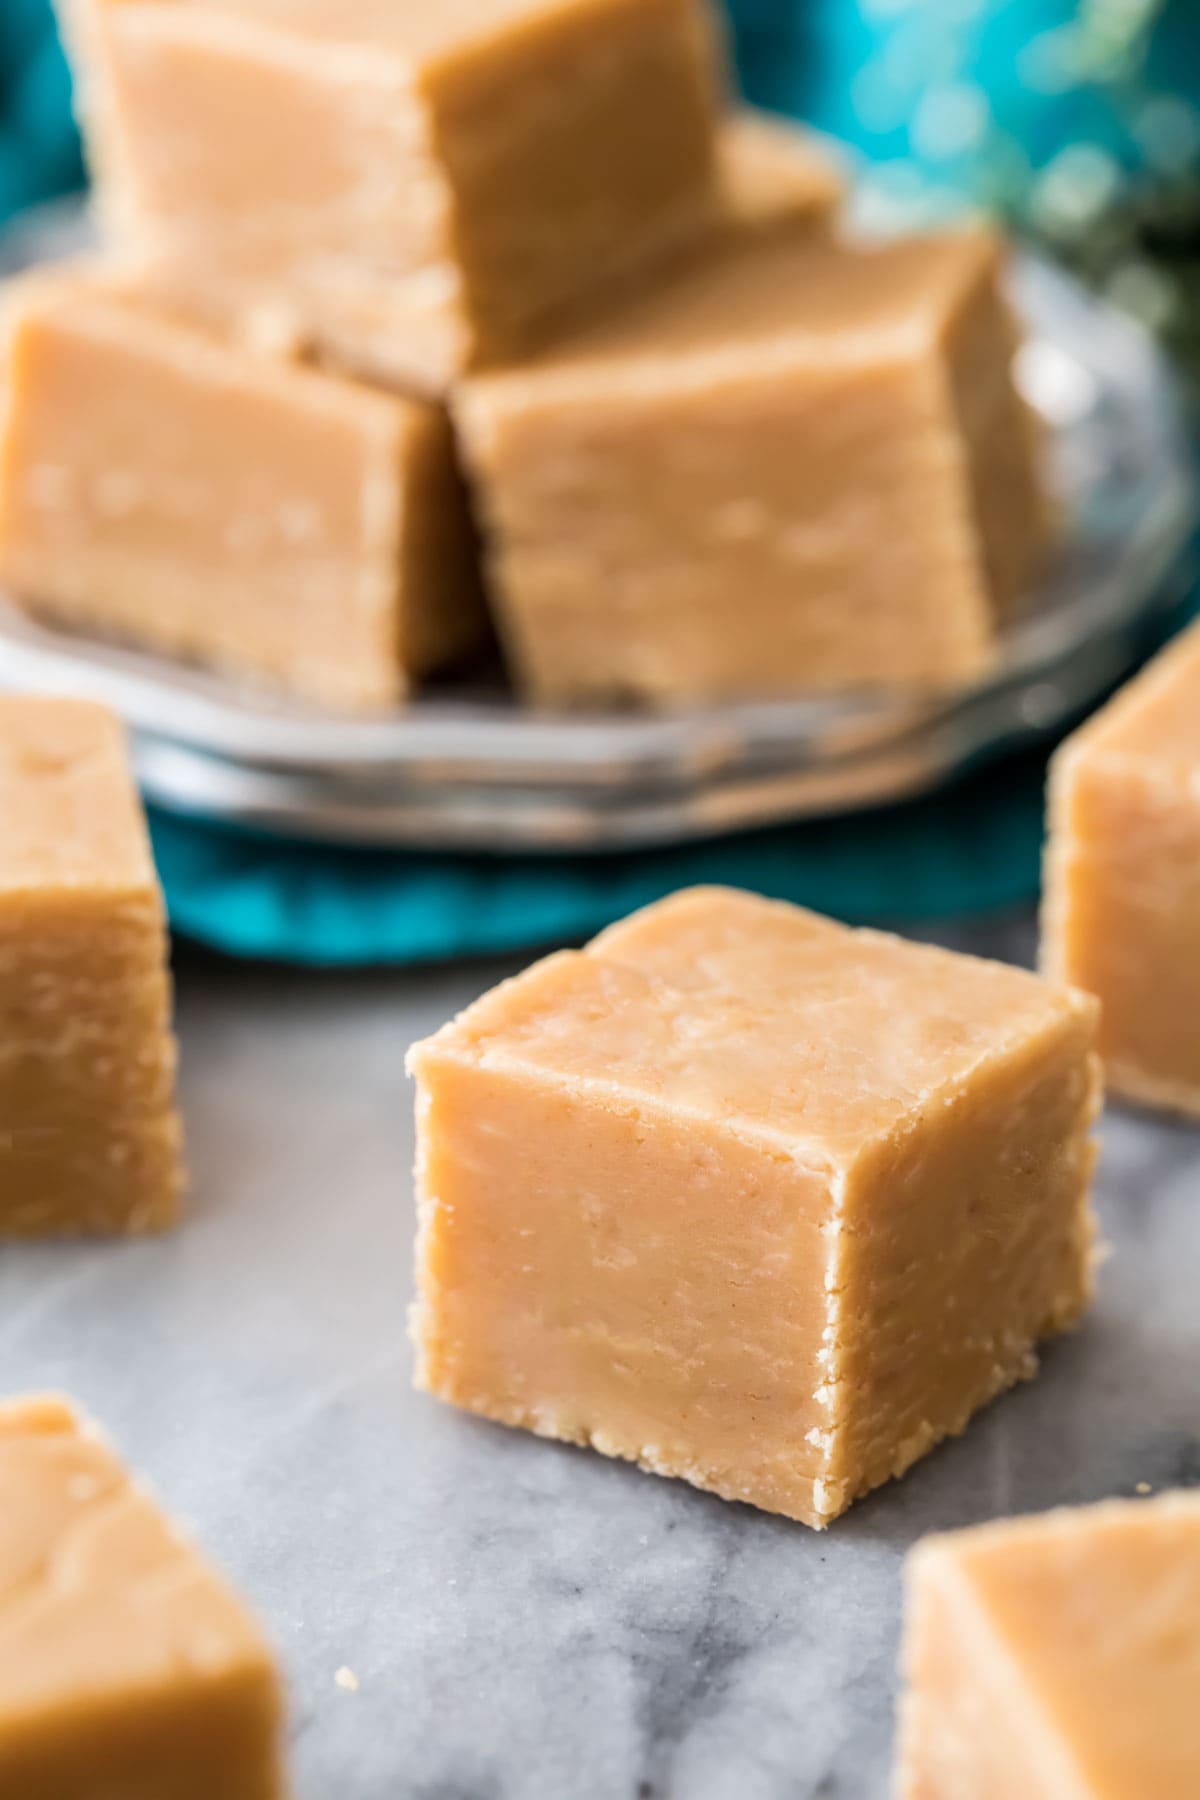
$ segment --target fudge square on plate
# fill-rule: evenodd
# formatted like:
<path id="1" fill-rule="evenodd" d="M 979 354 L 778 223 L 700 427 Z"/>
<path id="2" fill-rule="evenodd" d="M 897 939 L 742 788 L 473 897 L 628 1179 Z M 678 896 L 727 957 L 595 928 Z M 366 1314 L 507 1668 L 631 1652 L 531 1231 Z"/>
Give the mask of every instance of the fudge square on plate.
<path id="1" fill-rule="evenodd" d="M 164 911 L 144 821 L 127 766 L 123 734 L 116 720 L 101 707 L 67 700 L 0 697 L 0 1237 L 136 1232 L 166 1227 L 177 1219 L 182 1184 L 179 1123 L 174 1104 L 175 1047 L 171 1031 Z"/>
<path id="2" fill-rule="evenodd" d="M 369 372 L 437 391 L 474 360 L 520 351 L 548 317 L 707 230 L 717 206 L 715 129 L 723 76 L 720 36 L 708 0 L 389 0 L 68 0 L 63 2 L 81 76 L 82 108 L 107 212 L 119 236 L 190 283 L 222 289 L 245 305 L 291 303 L 322 347 L 361 362 Z"/>
<path id="3" fill-rule="evenodd" d="M 1018 970 L 843 927 L 795 908 L 736 891 L 686 891 L 611 929 L 584 952 L 556 954 L 492 992 L 410 1054 L 418 1090 L 418 1296 L 413 1315 L 419 1386 L 476 1413 L 603 1451 L 819 1527 L 955 1432 L 991 1397 L 1034 1370 L 1036 1341 L 1073 1324 L 1090 1298 L 1093 1228 L 1089 1194 L 1098 1095 L 1094 1001 Z"/>
<path id="4" fill-rule="evenodd" d="M 988 233 L 969 231 L 878 247 L 847 246 L 820 232 L 751 233 L 525 363 L 468 378 L 454 400 L 466 457 L 480 492 L 501 627 L 517 677 L 535 700 L 563 704 L 630 698 L 659 703 L 901 684 L 954 684 L 981 675 L 995 655 L 997 630 L 1026 586 L 1047 537 L 1034 429 L 1012 378 L 1017 332 L 1001 292 L 999 246 Z"/>
<path id="5" fill-rule="evenodd" d="M 1126 1098 L 1200 1117 L 1200 742 L 1200 627 L 1193 627 L 1062 747 L 1052 764 L 1042 957 L 1047 970 L 1097 995 L 1102 1003 L 1100 1042 L 1110 1088 Z"/>
<path id="6" fill-rule="evenodd" d="M 367 298 L 360 289 L 325 301 L 318 330 L 298 316 L 296 307 L 277 293 L 259 307 L 240 305 L 224 283 L 181 283 L 168 262 L 142 259 L 135 264 L 141 289 L 181 315 L 252 344 L 284 344 L 294 354 L 323 367 L 362 375 L 385 386 L 440 392 L 445 385 L 440 376 L 420 376 L 404 366 L 412 356 L 411 324 L 402 289 Z M 713 229 L 678 250 L 671 263 L 682 268 L 690 257 L 710 256 L 714 244 L 772 234 L 833 230 L 847 184 L 846 173 L 819 135 L 742 107 L 722 122 L 717 139 L 719 206 Z M 612 296 L 603 287 L 592 299 L 593 312 L 612 305 Z"/>
<path id="7" fill-rule="evenodd" d="M 281 1800 L 285 1791 L 281 1751 L 282 1691 L 270 1651 L 246 1609 L 131 1480 L 105 1442 L 63 1400 L 33 1398 L 0 1404 L 0 1792 L 16 1800 Z"/>
<path id="8" fill-rule="evenodd" d="M 470 653 L 488 639 L 470 524 L 444 410 L 253 351 L 163 311 L 127 274 L 96 268 L 19 280 L 7 298 L 8 382 L 0 413 L 0 578 L 29 609 L 87 630 L 100 631 L 220 667 L 342 710 L 369 710 L 397 703 L 420 676 Z"/>
<path id="9" fill-rule="evenodd" d="M 899 1800 L 1195 1800 L 1200 1784 L 1200 1496 L 1180 1493 L 1150 1501 L 1114 1502 L 999 1523 L 927 1539 L 911 1554 L 907 1574 L 906 1696 L 902 1704 Z"/>

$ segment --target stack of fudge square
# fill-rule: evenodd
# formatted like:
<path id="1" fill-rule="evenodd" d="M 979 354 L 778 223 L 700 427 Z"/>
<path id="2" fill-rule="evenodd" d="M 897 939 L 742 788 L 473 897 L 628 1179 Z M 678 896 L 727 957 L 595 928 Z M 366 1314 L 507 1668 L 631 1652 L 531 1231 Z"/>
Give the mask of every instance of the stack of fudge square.
<path id="1" fill-rule="evenodd" d="M 983 229 L 856 248 L 835 230 L 841 175 L 804 133 L 736 109 L 713 0 L 61 0 L 107 249 L 93 262 L 20 282 L 6 299 L 7 395 L 0 462 L 0 581 L 27 607 L 80 631 L 113 635 L 341 709 L 387 709 L 429 676 L 486 658 L 498 638 L 519 694 L 547 706 L 699 703 L 724 697 L 967 682 L 986 672 L 1006 620 L 1028 591 L 1047 537 L 1036 432 L 1012 378 L 1017 331 L 1002 294 L 1003 248 Z"/>
<path id="2" fill-rule="evenodd" d="M 438 7 L 325 0 L 78 0 L 68 14 L 116 260 L 32 277 L 11 294 L 1 500 L 5 573 L 32 606 L 349 705 L 387 703 L 486 629 L 458 459 L 464 451 L 491 546 L 493 602 L 519 677 L 537 698 L 667 697 L 739 682 L 964 673 L 979 666 L 1036 553 L 1042 513 L 993 242 L 975 233 L 865 252 L 828 234 L 838 184 L 805 144 L 757 121 L 719 122 L 720 44 L 708 14 L 683 0 L 446 0 Z M 1036 1370 L 1040 1343 L 1078 1323 L 1092 1299 L 1097 1244 L 1091 1189 L 1103 1072 L 1116 1093 L 1200 1117 L 1200 626 L 1061 750 L 1053 770 L 1042 976 L 859 930 L 754 895 L 702 888 L 671 897 L 499 987 L 410 1053 L 418 1098 L 416 1380 L 449 1403 L 824 1529 Z M 64 699 L 0 698 L 0 1238 L 157 1232 L 177 1223 L 183 1188 L 164 907 L 119 725 L 103 709 Z M 274 1655 L 255 1621 L 68 1402 L 39 1396 L 0 1404 L 0 1794 L 71 1800 L 281 1800 L 283 1695 Z M 926 1540 L 911 1555 L 897 1792 L 906 1800 L 1193 1800 L 1200 1791 L 1200 1497 L 1181 1493 L 1001 1522 Z"/>

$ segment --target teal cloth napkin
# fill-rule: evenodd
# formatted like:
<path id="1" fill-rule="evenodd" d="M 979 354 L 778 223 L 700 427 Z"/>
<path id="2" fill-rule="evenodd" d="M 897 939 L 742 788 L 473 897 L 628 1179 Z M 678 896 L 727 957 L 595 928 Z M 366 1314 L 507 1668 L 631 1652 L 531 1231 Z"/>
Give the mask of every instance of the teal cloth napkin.
<path id="1" fill-rule="evenodd" d="M 150 828 L 175 930 L 229 954 L 325 966 L 420 963 L 580 941 L 632 910 L 688 884 L 717 882 L 746 887 L 857 923 L 913 924 L 1030 905 L 1040 890 L 1046 753 L 1027 751 L 979 768 L 925 797 L 843 817 L 815 820 L 660 850 L 575 856 L 503 856 L 340 850 L 292 843 L 152 812 Z M 1200 596 L 1190 593 L 1164 618 L 1145 649 L 1149 653 L 1196 615 Z"/>
<path id="2" fill-rule="evenodd" d="M 153 814 L 151 829 L 174 928 L 226 953 L 327 966 L 423 962 L 581 940 L 642 904 L 694 882 L 730 883 L 802 903 L 852 922 L 914 921 L 1026 904 L 1038 893 L 1044 759 L 1028 756 L 969 778 L 935 797 L 864 814 L 745 834 L 718 841 L 657 851 L 577 857 L 505 857 L 320 850 Z"/>
<path id="3" fill-rule="evenodd" d="M 70 78 L 54 28 L 48 0 L 0 0 L 0 223 L 26 207 L 81 186 L 84 178 L 80 150 L 70 111 Z"/>
<path id="4" fill-rule="evenodd" d="M 287 843 L 156 813 L 151 825 L 173 925 L 179 932 L 230 953 L 323 965 L 417 962 L 581 939 L 632 908 L 690 882 L 727 881 L 807 904 L 853 921 L 912 921 L 1028 903 L 1038 891 L 1044 759 L 1027 755 L 978 773 L 929 798 L 856 816 L 766 830 L 690 847 L 588 857 L 500 857 L 339 851 Z M 859 77 L 877 55 L 894 65 L 897 31 L 919 32 L 926 17 L 937 42 L 948 41 L 931 8 L 899 8 L 849 0 L 731 0 L 743 74 L 752 96 L 859 138 L 875 157 L 891 160 L 917 153 L 906 123 L 872 132 L 855 111 Z M 46 0 L 0 0 L 0 221 L 32 203 L 80 185 L 83 169 L 69 111 L 69 80 Z M 1007 69 L 1031 5 L 981 1 L 952 9 L 960 36 L 968 14 L 1001 20 L 1010 49 L 994 57 L 985 35 L 967 33 L 974 80 L 987 57 Z M 922 72 L 932 68 L 918 45 L 908 61 Z M 1053 0 L 1056 25 L 1077 9 Z"/>

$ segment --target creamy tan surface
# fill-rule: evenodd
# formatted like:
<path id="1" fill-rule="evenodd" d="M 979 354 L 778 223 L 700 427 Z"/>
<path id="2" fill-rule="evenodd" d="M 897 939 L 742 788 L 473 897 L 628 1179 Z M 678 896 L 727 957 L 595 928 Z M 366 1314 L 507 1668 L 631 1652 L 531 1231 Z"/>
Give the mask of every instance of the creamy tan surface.
<path id="1" fill-rule="evenodd" d="M 683 892 L 609 929 L 583 954 L 552 958 L 478 1003 L 452 1028 L 456 1039 L 549 1073 L 599 1079 L 785 1143 L 790 1154 L 842 1172 L 854 1168 L 868 1145 L 887 1136 L 903 1118 L 992 1058 L 1021 1048 L 1033 1034 L 1091 1013 L 1088 1004 L 1028 972 L 869 931 L 854 931 L 800 908 L 732 890 L 703 888 Z"/>
<path id="2" fill-rule="evenodd" d="M 959 311 L 948 332 L 946 359 L 956 420 L 967 452 L 966 463 L 972 509 L 986 587 L 998 620 L 1003 623 L 1031 609 L 1036 597 L 1032 586 L 1045 564 L 1060 523 L 1047 479 L 1049 436 L 1045 420 L 1025 401 L 1012 376 L 1022 333 L 1000 282 L 979 291 L 975 304 Z"/>
<path id="3" fill-rule="evenodd" d="M 0 1790 L 15 1800 L 261 1800 L 282 1800 L 284 1785 L 280 1751 L 281 1695 L 270 1652 L 242 1604 L 173 1530 L 154 1503 L 133 1484 L 109 1448 L 63 1401 L 33 1398 L 0 1404 Z"/>
<path id="4" fill-rule="evenodd" d="M 165 260 L 152 258 L 140 265 L 139 278 L 169 308 L 256 346 L 282 350 L 336 370 L 356 372 L 383 384 L 441 392 L 447 360 L 456 358 L 454 329 L 436 308 L 415 317 L 408 297 L 393 284 L 349 284 L 321 306 L 319 327 L 305 322 L 301 312 L 283 290 L 257 295 L 241 294 L 222 281 L 196 286 Z M 813 134 L 744 108 L 728 118 L 718 131 L 719 229 L 737 241 L 752 235 L 827 227 L 846 190 L 846 177 L 822 141 Z M 603 284 L 590 310 L 583 301 L 579 310 L 607 314 L 616 302 Z M 683 248 L 691 255 L 710 256 L 714 234 L 708 233 Z"/>
<path id="5" fill-rule="evenodd" d="M 114 716 L 100 706 L 64 699 L 0 695 L 0 896 L 7 900 L 53 893 L 77 895 L 157 897 L 157 882 L 143 813 L 129 772 L 123 731 Z"/>
<path id="6" fill-rule="evenodd" d="M 1042 954 L 1047 968 L 1098 995 L 1103 1004 L 1101 1043 L 1112 1090 L 1136 1100 L 1200 1116 L 1200 827 L 1200 629 L 1193 627 L 1059 751 L 1052 767 Z"/>
<path id="7" fill-rule="evenodd" d="M 557 0 L 384 8 L 361 0 L 290 7 L 272 0 L 237 8 L 185 0 L 77 0 L 72 36 L 82 76 L 83 111 L 106 210 L 119 233 L 158 261 L 163 279 L 208 284 L 233 310 L 286 305 L 316 348 L 375 375 L 437 393 L 469 363 L 523 348 L 547 319 L 704 231 L 716 214 L 715 119 L 722 82 L 718 28 L 705 0 Z"/>
<path id="8" fill-rule="evenodd" d="M 555 955 L 499 988 L 411 1054 L 418 1083 L 420 1237 L 415 1325 L 421 1385 L 466 1408 L 605 1451 L 818 1526 L 963 1425 L 982 1402 L 1032 1369 L 1035 1339 L 1074 1321 L 1090 1291 L 1089 1134 L 1095 1106 L 1092 1004 L 1022 972 L 843 928 L 797 909 L 722 890 L 694 890 L 633 917 L 583 952 Z"/>
<path id="9" fill-rule="evenodd" d="M 1011 379 L 1015 332 L 999 296 L 996 246 L 972 232 L 871 250 L 847 247 L 820 233 L 765 233 L 700 264 L 528 364 L 468 380 L 456 402 L 467 455 L 481 490 L 502 627 L 518 677 L 535 698 L 559 704 L 630 696 L 652 701 L 961 680 L 981 673 L 993 655 L 997 622 L 1028 574 L 1044 534 L 1033 440 Z"/>
<path id="10" fill-rule="evenodd" d="M 1200 1495 L 1176 1494 L 1145 1502 L 1118 1502 L 997 1524 L 926 1541 L 912 1556 L 909 1578 L 908 1698 L 903 1712 L 901 1800 L 1174 1800 L 1193 1800 L 1200 1782 Z"/>
<path id="11" fill-rule="evenodd" d="M 849 246 L 807 236 L 746 247 L 741 255 L 721 255 L 672 284 L 654 287 L 519 367 L 479 377 L 472 388 L 498 396 L 523 393 L 527 383 L 538 382 L 538 391 L 572 393 L 599 379 L 636 391 L 690 379 L 696 383 L 732 361 L 779 371 L 792 366 L 808 372 L 835 360 L 854 367 L 872 353 L 900 360 L 914 349 L 936 352 L 946 331 L 998 266 L 997 242 L 983 231 L 962 231 L 872 247 Z"/>
<path id="12" fill-rule="evenodd" d="M 249 352 L 158 313 L 119 285 L 71 274 L 57 285 L 36 279 L 15 309 L 0 449 L 0 578 L 33 610 L 272 682 L 332 706 L 369 708 L 397 701 L 412 677 L 473 648 L 486 633 L 474 575 L 470 530 L 445 419 L 436 409 Z"/>
<path id="13" fill-rule="evenodd" d="M 182 1183 L 179 1124 L 174 1105 L 175 1058 L 164 912 L 141 811 L 129 777 L 122 731 L 108 712 L 81 702 L 0 697 L 0 1237 L 144 1231 L 171 1225 L 177 1217 Z"/>
<path id="14" fill-rule="evenodd" d="M 828 146 L 817 135 L 747 107 L 738 111 L 722 127 L 718 142 L 719 169 L 726 215 L 736 231 L 772 230 L 782 226 L 827 222 L 844 198 L 848 183 L 844 170 L 836 162 Z"/>

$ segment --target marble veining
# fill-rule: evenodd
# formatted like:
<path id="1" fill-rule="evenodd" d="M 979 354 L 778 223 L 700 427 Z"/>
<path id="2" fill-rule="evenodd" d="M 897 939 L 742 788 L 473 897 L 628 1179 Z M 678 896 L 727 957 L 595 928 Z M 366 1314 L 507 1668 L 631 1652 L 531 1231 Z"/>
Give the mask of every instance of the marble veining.
<path id="1" fill-rule="evenodd" d="M 441 972 L 326 977 L 234 968 L 185 956 L 180 973 L 184 1105 L 195 1180 L 187 1229 L 157 1243 L 0 1249 L 0 1392 L 63 1386 L 107 1424 L 123 1450 L 256 1601 L 289 1665 L 296 1800 L 887 1800 L 902 1554 L 922 1531 L 1060 1503 L 1200 1481 L 1200 1131 L 1119 1111 L 1106 1120 L 1099 1197 L 1110 1257 L 1095 1310 L 1081 1331 L 1047 1350 L 1040 1379 L 996 1403 L 966 1434 L 820 1535 L 590 1455 L 459 1416 L 410 1391 L 404 1316 L 410 1281 L 412 1109 L 402 1069 L 403 1051 L 512 966 L 472 965 Z M 954 947 L 1030 960 L 1032 928 L 943 932 Z"/>

